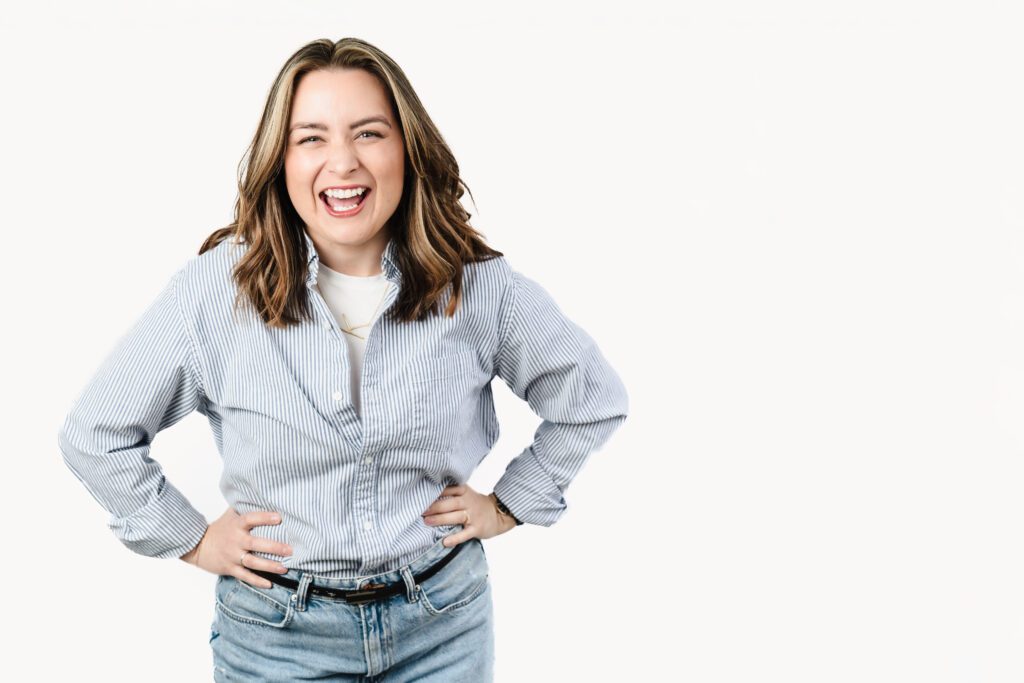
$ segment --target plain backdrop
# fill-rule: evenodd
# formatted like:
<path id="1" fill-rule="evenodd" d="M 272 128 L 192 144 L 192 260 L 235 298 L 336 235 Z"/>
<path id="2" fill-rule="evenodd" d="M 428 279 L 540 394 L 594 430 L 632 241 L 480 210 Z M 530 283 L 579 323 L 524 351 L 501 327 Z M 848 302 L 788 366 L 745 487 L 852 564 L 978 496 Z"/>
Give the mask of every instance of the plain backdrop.
<path id="1" fill-rule="evenodd" d="M 551 528 L 524 526 L 486 542 L 495 604 L 497 681 L 891 682 L 1024 680 L 1024 126 L 1022 15 L 1014 2 L 773 2 L 589 3 L 117 2 L 44 2 L 7 10 L 0 31 L 3 95 L 4 326 L 3 581 L 6 680 L 209 681 L 214 576 L 182 562 L 135 556 L 106 529 L 107 515 L 63 463 L 55 435 L 72 403 L 114 344 L 212 231 L 231 222 L 237 168 L 277 71 L 294 50 L 314 38 L 363 37 L 401 64 L 457 158 L 477 203 L 463 197 L 474 224 L 514 267 L 542 284 L 619 371 L 630 393 L 630 417 L 567 489 L 568 512 Z M 211 521 L 227 507 L 216 485 L 221 466 L 208 423 L 197 412 L 159 435 L 151 452 L 170 478 Z M 503 436 L 469 482 L 485 493 L 531 437 L 540 420 L 496 378 L 494 390 Z"/>

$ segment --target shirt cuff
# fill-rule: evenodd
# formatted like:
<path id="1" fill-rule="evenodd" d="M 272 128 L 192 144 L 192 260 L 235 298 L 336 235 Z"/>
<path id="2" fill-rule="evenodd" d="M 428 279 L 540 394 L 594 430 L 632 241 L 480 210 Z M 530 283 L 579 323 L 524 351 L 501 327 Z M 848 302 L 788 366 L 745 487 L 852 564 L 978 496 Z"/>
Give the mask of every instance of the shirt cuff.
<path id="1" fill-rule="evenodd" d="M 514 517 L 525 524 L 533 524 L 543 526 L 552 526 L 563 514 L 567 507 L 562 492 L 543 468 L 531 446 L 527 448 L 511 461 L 504 473 L 493 488 L 494 493 L 512 513 Z"/>
<path id="2" fill-rule="evenodd" d="M 161 559 L 179 558 L 197 546 L 208 528 L 208 523 L 205 517 L 191 505 L 181 492 L 165 478 L 156 498 L 127 517 L 112 517 L 108 525 L 122 543 L 136 553 Z"/>

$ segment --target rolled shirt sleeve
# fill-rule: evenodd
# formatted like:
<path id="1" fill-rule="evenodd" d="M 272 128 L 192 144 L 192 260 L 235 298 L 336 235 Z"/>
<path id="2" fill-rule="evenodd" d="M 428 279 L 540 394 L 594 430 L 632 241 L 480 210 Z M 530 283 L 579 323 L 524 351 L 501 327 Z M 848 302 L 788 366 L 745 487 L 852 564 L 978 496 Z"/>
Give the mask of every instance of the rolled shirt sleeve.
<path id="1" fill-rule="evenodd" d="M 568 508 L 563 494 L 591 453 L 599 449 L 625 420 L 628 410 L 628 397 L 624 384 L 587 333 L 564 315 L 548 293 L 535 281 L 513 270 L 503 303 L 500 339 L 495 372 L 543 420 L 535 432 L 533 442 L 512 460 L 494 487 L 495 494 L 521 522 L 545 526 L 553 525 Z"/>
<path id="2" fill-rule="evenodd" d="M 206 519 L 165 476 L 160 465 L 149 457 L 151 443 L 158 432 L 171 426 L 199 407 L 204 398 L 193 342 L 178 305 L 176 288 L 185 268 L 179 270 L 126 334 L 118 342 L 76 400 L 58 432 L 58 445 L 66 464 L 100 504 L 112 515 L 108 526 L 123 544 L 138 554 L 160 558 L 180 557 L 197 545 L 208 527 Z"/>

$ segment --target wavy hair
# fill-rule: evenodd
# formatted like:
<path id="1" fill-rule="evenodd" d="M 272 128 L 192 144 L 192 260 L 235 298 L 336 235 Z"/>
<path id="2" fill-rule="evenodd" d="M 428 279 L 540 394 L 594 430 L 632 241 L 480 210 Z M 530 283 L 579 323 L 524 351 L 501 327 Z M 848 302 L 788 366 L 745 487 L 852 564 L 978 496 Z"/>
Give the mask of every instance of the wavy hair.
<path id="1" fill-rule="evenodd" d="M 238 289 L 235 306 L 245 299 L 268 326 L 281 328 L 312 318 L 306 283 L 308 256 L 303 232 L 306 227 L 291 202 L 285 185 L 284 164 L 288 125 L 295 91 L 302 76 L 314 70 L 361 69 L 376 77 L 384 89 L 403 134 L 405 151 L 404 190 L 394 213 L 382 230 L 390 230 L 402 276 L 399 296 L 387 313 L 394 319 L 404 321 L 418 320 L 438 312 L 440 299 L 450 284 L 453 290 L 444 314 L 452 316 L 461 300 L 463 264 L 504 255 L 486 244 L 481 234 L 468 224 L 471 215 L 458 201 L 469 188 L 461 178 L 455 158 L 400 67 L 382 51 L 365 41 L 349 37 L 333 42 L 327 39 L 314 40 L 296 51 L 281 68 L 268 95 L 260 123 L 238 169 L 238 193 L 232 223 L 213 232 L 200 247 L 199 255 L 228 238 L 250 245 L 231 273 Z"/>

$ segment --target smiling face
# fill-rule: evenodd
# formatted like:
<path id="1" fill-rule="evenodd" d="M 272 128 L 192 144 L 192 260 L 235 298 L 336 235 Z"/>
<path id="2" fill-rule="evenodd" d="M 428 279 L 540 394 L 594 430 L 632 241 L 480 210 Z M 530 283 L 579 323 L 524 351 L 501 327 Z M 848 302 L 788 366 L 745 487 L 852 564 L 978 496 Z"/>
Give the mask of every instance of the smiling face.
<path id="1" fill-rule="evenodd" d="M 403 190 L 404 142 L 385 90 L 373 75 L 360 69 L 311 71 L 302 77 L 295 92 L 290 116 L 284 164 L 285 179 L 289 198 L 302 219 L 322 261 L 331 269 L 351 275 L 369 275 L 379 273 L 381 255 L 390 235 L 385 227 L 400 202 Z M 354 188 L 365 188 L 362 195 L 348 197 Z M 325 195 L 325 190 L 331 190 L 332 198 Z"/>

